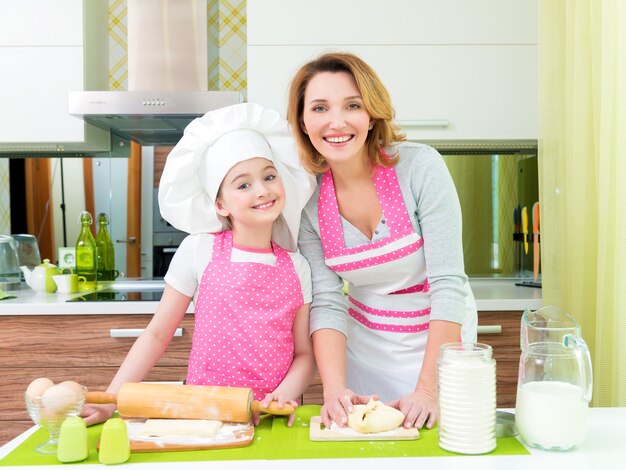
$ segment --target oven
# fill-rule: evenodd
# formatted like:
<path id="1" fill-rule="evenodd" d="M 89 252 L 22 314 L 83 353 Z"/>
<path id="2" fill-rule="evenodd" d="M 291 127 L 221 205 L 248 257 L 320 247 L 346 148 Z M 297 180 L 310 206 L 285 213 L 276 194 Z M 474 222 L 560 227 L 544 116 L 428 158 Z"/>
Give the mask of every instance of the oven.
<path id="1" fill-rule="evenodd" d="M 153 195 L 153 273 L 153 278 L 163 278 L 167 271 L 174 255 L 178 247 L 187 235 L 187 233 L 180 231 L 171 225 L 161 217 L 158 205 L 158 189 L 155 189 Z"/>

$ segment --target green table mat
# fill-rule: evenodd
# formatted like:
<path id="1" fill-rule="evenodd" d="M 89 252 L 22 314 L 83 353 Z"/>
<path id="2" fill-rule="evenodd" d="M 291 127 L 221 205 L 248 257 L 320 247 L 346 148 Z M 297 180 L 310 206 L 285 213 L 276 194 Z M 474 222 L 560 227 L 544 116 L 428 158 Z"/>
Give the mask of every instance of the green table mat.
<path id="1" fill-rule="evenodd" d="M 150 462 L 180 462 L 222 460 L 270 460 L 293 459 L 359 458 L 448 456 L 460 455 L 443 450 L 438 445 L 438 438 L 436 429 L 420 431 L 420 439 L 411 441 L 393 441 L 315 442 L 309 440 L 309 423 L 311 417 L 319 415 L 320 405 L 306 405 L 298 408 L 296 421 L 291 429 L 286 426 L 287 418 L 265 418 L 255 430 L 255 438 L 250 446 L 239 448 L 173 452 L 133 453 L 127 463 Z M 36 452 L 34 448 L 47 440 L 47 432 L 38 430 L 12 452 L 0 461 L 0 466 L 55 465 L 62 465 L 54 455 L 44 455 Z M 498 438 L 496 449 L 487 455 L 525 455 L 530 454 L 516 438 Z M 82 463 L 98 463 L 96 444 L 101 432 L 102 424 L 88 428 L 90 456 Z"/>

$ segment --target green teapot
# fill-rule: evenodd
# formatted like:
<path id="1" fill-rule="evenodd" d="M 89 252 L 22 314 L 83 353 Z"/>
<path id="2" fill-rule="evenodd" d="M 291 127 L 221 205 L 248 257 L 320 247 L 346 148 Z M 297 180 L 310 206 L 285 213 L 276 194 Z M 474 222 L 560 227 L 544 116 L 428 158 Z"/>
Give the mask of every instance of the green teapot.
<path id="1" fill-rule="evenodd" d="M 24 274 L 25 281 L 30 288 L 37 292 L 48 293 L 54 293 L 57 288 L 56 284 L 51 276 L 62 274 L 58 267 L 50 262 L 49 259 L 44 259 L 42 264 L 35 266 L 32 270 L 25 266 L 21 266 L 21 269 Z"/>

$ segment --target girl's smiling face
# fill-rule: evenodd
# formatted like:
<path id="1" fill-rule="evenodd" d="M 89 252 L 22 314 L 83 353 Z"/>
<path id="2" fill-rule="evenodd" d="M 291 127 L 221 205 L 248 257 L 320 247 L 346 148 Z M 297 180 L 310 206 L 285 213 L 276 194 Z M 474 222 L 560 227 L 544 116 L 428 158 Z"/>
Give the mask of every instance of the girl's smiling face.
<path id="1" fill-rule="evenodd" d="M 331 167 L 335 164 L 358 158 L 367 159 L 367 150 L 365 144 L 372 121 L 371 117 L 366 110 L 360 93 L 353 77 L 348 72 L 321 72 L 314 76 L 310 81 L 305 91 L 302 124 L 316 150 L 324 157 Z"/>
<path id="2" fill-rule="evenodd" d="M 229 218 L 234 230 L 245 227 L 255 229 L 272 224 L 281 215 L 285 202 L 285 191 L 281 180 L 276 169 L 271 161 L 262 157 L 257 157 L 237 163 L 231 168 L 224 178 L 215 203 L 217 212 L 221 216 Z"/>

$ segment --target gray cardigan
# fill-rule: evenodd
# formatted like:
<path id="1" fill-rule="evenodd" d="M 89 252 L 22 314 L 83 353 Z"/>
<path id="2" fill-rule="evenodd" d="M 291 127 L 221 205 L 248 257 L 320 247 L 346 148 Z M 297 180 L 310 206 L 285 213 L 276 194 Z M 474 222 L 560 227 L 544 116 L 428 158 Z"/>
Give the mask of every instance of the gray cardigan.
<path id="1" fill-rule="evenodd" d="M 445 320 L 462 324 L 465 317 L 465 285 L 467 278 L 464 269 L 462 239 L 462 226 L 460 205 L 454 185 L 444 161 L 436 150 L 426 145 L 414 143 L 401 143 L 396 148 L 400 153 L 400 160 L 395 166 L 402 195 L 414 229 L 424 240 L 424 251 L 430 286 L 431 306 L 430 320 Z M 346 334 L 347 316 L 347 302 L 342 292 L 343 280 L 326 266 L 319 233 L 318 208 L 319 185 L 303 211 L 299 237 L 300 252 L 308 259 L 312 272 L 313 294 L 310 319 L 311 333 L 319 329 L 330 328 Z M 378 241 L 389 236 L 388 226 L 379 222 L 372 241 L 342 217 L 342 226 L 346 246 L 351 247 Z M 389 149 L 389 154 L 393 153 L 394 149 Z"/>

